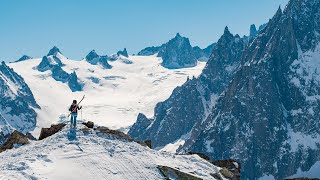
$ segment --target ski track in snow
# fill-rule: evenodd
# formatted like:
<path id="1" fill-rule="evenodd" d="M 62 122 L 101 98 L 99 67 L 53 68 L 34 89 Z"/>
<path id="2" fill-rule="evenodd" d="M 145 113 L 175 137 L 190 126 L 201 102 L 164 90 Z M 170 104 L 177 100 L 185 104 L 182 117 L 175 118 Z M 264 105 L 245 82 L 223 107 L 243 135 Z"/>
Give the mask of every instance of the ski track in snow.
<path id="1" fill-rule="evenodd" d="M 126 180 L 137 179 L 163 179 L 161 174 L 156 165 L 161 165 L 168 166 L 204 179 L 212 179 L 211 173 L 216 173 L 221 169 L 195 155 L 176 155 L 168 153 L 156 151 L 140 145 L 134 142 L 126 142 L 112 138 L 109 136 L 97 134 L 91 129 L 87 134 L 80 130 L 74 131 L 70 130 L 68 125 L 64 129 L 56 134 L 41 141 L 35 141 L 28 145 L 23 146 L 18 149 L 8 150 L 0 154 L 0 179 L 66 179 L 70 180 L 83 179 L 121 179 Z M 75 136 L 72 132 L 76 132 Z"/>
<path id="2" fill-rule="evenodd" d="M 159 102 L 163 101 L 169 97 L 174 88 L 184 83 L 188 76 L 198 76 L 201 72 L 205 65 L 205 62 L 200 62 L 196 67 L 172 70 L 161 67 L 161 58 L 153 56 L 130 56 L 129 58 L 134 64 L 127 64 L 120 60 L 109 62 L 113 69 L 104 69 L 99 65 L 92 65 L 84 60 L 79 61 L 71 60 L 61 56 L 62 63 L 66 65 L 62 67 L 68 73 L 75 71 L 79 79 L 85 84 L 82 92 L 71 92 L 67 84 L 54 80 L 51 76 L 51 71 L 40 72 L 34 68 L 41 62 L 41 59 L 31 59 L 24 61 L 9 64 L 15 71 L 23 77 L 32 91 L 37 102 L 40 106 L 42 110 L 36 110 L 38 115 L 37 120 L 37 128 L 31 133 L 37 138 L 42 127 L 47 127 L 61 120 L 68 121 L 64 118 L 73 99 L 80 99 L 85 93 L 86 97 L 82 104 L 83 106 L 82 119 L 92 121 L 97 124 L 106 126 L 112 129 L 121 129 L 125 131 L 136 121 L 137 114 L 141 112 L 145 114 L 149 117 L 153 115 L 155 105 Z M 81 119 L 81 112 L 79 112 L 78 119 Z"/>

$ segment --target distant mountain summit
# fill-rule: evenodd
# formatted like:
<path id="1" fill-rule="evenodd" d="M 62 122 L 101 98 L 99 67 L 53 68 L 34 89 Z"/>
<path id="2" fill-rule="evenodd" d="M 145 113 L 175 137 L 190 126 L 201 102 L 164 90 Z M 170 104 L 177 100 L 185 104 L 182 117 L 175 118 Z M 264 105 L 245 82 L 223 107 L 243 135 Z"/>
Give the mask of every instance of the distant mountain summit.
<path id="1" fill-rule="evenodd" d="M 178 32 L 175 37 L 168 42 L 160 46 L 154 47 L 155 46 L 145 48 L 138 53 L 139 56 L 148 56 L 152 55 L 157 54 L 157 56 L 162 58 L 163 62 L 162 61 L 162 66 L 171 69 L 190 67 L 196 66 L 198 60 L 199 61 L 207 61 L 215 44 L 216 43 L 210 44 L 207 48 L 203 49 L 199 48 L 198 46 L 192 47 L 188 38 L 182 37 Z"/>
<path id="2" fill-rule="evenodd" d="M 121 55 L 125 57 L 129 57 L 128 52 L 127 54 L 127 50 L 125 47 L 123 51 L 121 51 L 121 50 L 117 52 L 117 55 L 120 56 Z"/>
<path id="3" fill-rule="evenodd" d="M 33 58 L 27 55 L 23 55 L 22 57 L 15 61 L 15 62 L 19 62 L 24 61 L 30 59 L 31 59 Z"/>
<path id="4" fill-rule="evenodd" d="M 167 43 L 163 45 L 161 49 L 159 50 L 158 57 L 162 57 L 163 63 L 162 61 L 162 66 L 167 67 L 165 68 L 173 69 L 187 67 L 192 67 L 197 65 L 197 60 L 193 51 L 193 50 L 192 46 L 191 46 L 188 38 L 183 37 L 178 33 L 177 32 L 176 36 Z"/>
<path id="5" fill-rule="evenodd" d="M 107 55 L 103 56 L 98 55 L 95 50 L 92 50 L 85 58 L 86 61 L 93 65 L 95 65 L 99 64 L 104 68 L 109 69 L 113 67 L 108 63 L 109 57 Z"/>
<path id="6" fill-rule="evenodd" d="M 9 133 L 10 134 L 15 129 L 23 133 L 26 133 L 33 130 L 36 125 L 36 119 L 37 115 L 35 110 L 40 108 L 33 96 L 32 92 L 22 77 L 15 72 L 3 62 L 2 62 L 0 66 L 0 120 L 0 144 L 2 144 Z"/>
<path id="7" fill-rule="evenodd" d="M 74 77 L 77 77 L 75 72 L 69 74 L 62 69 L 64 65 L 62 61 L 63 60 L 67 59 L 62 54 L 60 50 L 55 46 L 49 51 L 48 55 L 43 57 L 39 65 L 36 67 L 38 71 L 44 72 L 49 70 L 53 73 L 51 73 L 52 78 L 56 80 L 56 81 L 60 81 L 64 83 L 68 83 L 69 88 L 74 92 L 75 91 L 81 91 L 83 86 L 81 82 L 77 79 L 76 81 Z"/>
<path id="8" fill-rule="evenodd" d="M 47 55 L 47 56 L 51 56 L 51 55 L 55 56 L 59 53 L 62 54 L 59 49 L 58 47 L 54 46 L 49 52 Z"/>

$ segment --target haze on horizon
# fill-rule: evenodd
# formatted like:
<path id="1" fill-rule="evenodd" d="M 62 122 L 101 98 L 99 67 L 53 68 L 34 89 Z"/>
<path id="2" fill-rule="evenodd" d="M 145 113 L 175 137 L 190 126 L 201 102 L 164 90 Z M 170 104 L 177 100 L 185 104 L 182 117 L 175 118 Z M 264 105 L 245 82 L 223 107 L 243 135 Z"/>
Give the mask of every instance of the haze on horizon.
<path id="1" fill-rule="evenodd" d="M 112 0 L 69 0 L 43 1 L 31 0 L 27 1 L 11 0 L 1 0 L 0 5 L 0 61 L 10 62 L 18 59 L 24 54 L 34 57 L 42 57 L 54 46 L 58 46 L 64 55 L 72 59 L 83 59 L 93 48 L 100 54 L 110 54 L 126 47 L 131 55 L 146 47 L 160 45 L 173 37 L 178 32 L 183 36 L 188 37 L 192 45 L 203 48 L 218 40 L 226 25 L 233 34 L 247 35 L 251 24 L 258 26 L 267 22 L 274 14 L 279 7 L 284 8 L 288 0 L 245 0 L 241 1 L 225 0 L 202 0 L 198 1 L 190 0 L 179 0 L 173 1 L 169 0 L 155 1 L 139 0 L 135 1 L 127 0 L 122 1 Z"/>

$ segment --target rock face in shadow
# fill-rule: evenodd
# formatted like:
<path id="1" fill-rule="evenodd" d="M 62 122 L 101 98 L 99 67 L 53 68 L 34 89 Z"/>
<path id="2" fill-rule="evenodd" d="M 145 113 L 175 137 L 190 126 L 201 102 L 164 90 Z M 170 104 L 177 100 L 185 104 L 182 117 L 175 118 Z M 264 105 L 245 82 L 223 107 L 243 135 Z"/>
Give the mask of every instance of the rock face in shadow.
<path id="1" fill-rule="evenodd" d="M 189 81 L 173 92 L 169 99 L 157 105 L 151 124 L 144 130 L 140 130 L 143 134 L 136 134 L 131 131 L 132 137 L 136 136 L 143 139 L 151 139 L 155 147 L 160 147 L 179 139 L 186 134 L 188 138 L 183 146 L 178 149 L 178 153 L 192 152 L 200 152 L 208 156 L 212 159 L 236 159 L 240 161 L 242 167 L 245 171 L 241 177 L 245 179 L 257 179 L 267 174 L 277 179 L 283 179 L 296 173 L 299 168 L 303 171 L 308 171 L 320 158 L 320 123 L 319 119 L 320 115 L 320 63 L 319 59 L 320 49 L 320 26 L 319 22 L 320 16 L 320 0 L 291 0 L 283 12 L 280 8 L 274 16 L 249 44 L 239 53 L 233 45 L 228 51 L 227 47 L 232 44 L 227 41 L 233 38 L 229 33 L 225 33 L 224 40 L 220 39 L 213 51 L 213 61 L 209 60 L 194 88 L 186 88 L 192 85 Z M 197 103 L 203 101 L 205 106 L 213 93 L 218 95 L 217 100 L 208 108 L 203 108 Z M 235 66 L 225 63 L 231 60 L 234 61 L 234 54 L 240 55 Z M 131 128 L 137 129 L 138 123 Z M 215 52 L 218 46 L 223 48 Z M 224 66 L 227 71 L 221 71 Z"/>
<path id="2" fill-rule="evenodd" d="M 157 167 L 166 180 L 174 179 L 177 180 L 201 180 L 201 178 L 196 177 L 190 174 L 185 173 L 173 168 L 165 166 L 159 166 Z"/>
<path id="3" fill-rule="evenodd" d="M 53 125 L 52 124 L 50 128 L 42 128 L 41 131 L 39 138 L 39 140 L 45 139 L 46 138 L 60 131 L 66 124 L 62 123 L 58 123 L 60 124 Z"/>
<path id="4" fill-rule="evenodd" d="M 35 110 L 40 108 L 35 99 L 31 90 L 22 77 L 18 74 L 4 62 L 0 64 L 0 124 L 0 145 L 5 142 L 7 137 L 15 130 L 16 130 L 25 134 L 26 133 L 33 130 L 36 126 L 36 120 L 37 114 Z"/>
<path id="5" fill-rule="evenodd" d="M 12 134 L 9 137 L 5 143 L 1 146 L 0 147 L 0 153 L 8 149 L 12 149 L 14 146 L 18 146 L 28 144 L 29 142 L 29 140 L 27 136 L 21 133 L 16 130 L 14 130 Z"/>

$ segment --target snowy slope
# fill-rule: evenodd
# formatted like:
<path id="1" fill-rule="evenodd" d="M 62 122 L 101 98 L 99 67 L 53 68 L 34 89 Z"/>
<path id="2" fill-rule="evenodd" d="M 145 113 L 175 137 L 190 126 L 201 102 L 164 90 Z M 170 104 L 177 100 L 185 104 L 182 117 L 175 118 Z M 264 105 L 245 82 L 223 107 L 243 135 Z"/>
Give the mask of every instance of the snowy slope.
<path id="1" fill-rule="evenodd" d="M 129 179 L 163 179 L 156 165 L 168 166 L 204 179 L 212 179 L 211 173 L 216 173 L 221 169 L 195 155 L 177 155 L 159 152 L 140 145 L 134 142 L 126 142 L 115 139 L 102 134 L 98 135 L 92 130 L 84 134 L 83 130 L 71 131 L 67 125 L 63 130 L 52 136 L 41 141 L 31 142 L 31 144 L 23 146 L 17 149 L 8 150 L 0 154 L 0 179 L 66 179 L 70 180 L 75 179 L 120 179 L 124 180 Z M 77 138 L 74 139 L 71 132 L 75 132 Z"/>
<path id="2" fill-rule="evenodd" d="M 120 59 L 109 62 L 113 69 L 105 69 L 100 65 L 93 65 L 84 60 L 78 61 L 70 60 L 62 56 L 59 57 L 64 65 L 62 69 L 69 73 L 75 71 L 79 79 L 84 83 L 83 92 L 71 92 L 67 84 L 56 81 L 51 77 L 51 71 L 41 72 L 34 68 L 40 63 L 41 59 L 32 59 L 10 64 L 13 69 L 24 78 L 34 94 L 35 99 L 41 107 L 41 110 L 36 110 L 38 115 L 37 120 L 37 128 L 33 134 L 38 137 L 39 131 L 39 127 L 47 127 L 65 117 L 68 107 L 73 99 L 79 99 L 85 94 L 86 98 L 83 102 L 83 119 L 94 121 L 96 123 L 114 129 L 126 128 L 134 123 L 139 112 L 142 112 L 148 116 L 152 116 L 155 104 L 168 98 L 174 88 L 184 83 L 188 76 L 199 75 L 204 67 L 205 63 L 201 62 L 195 67 L 182 69 L 172 70 L 167 69 L 161 66 L 161 58 L 153 56 L 130 56 L 129 58 L 133 63 L 129 64 Z"/>

